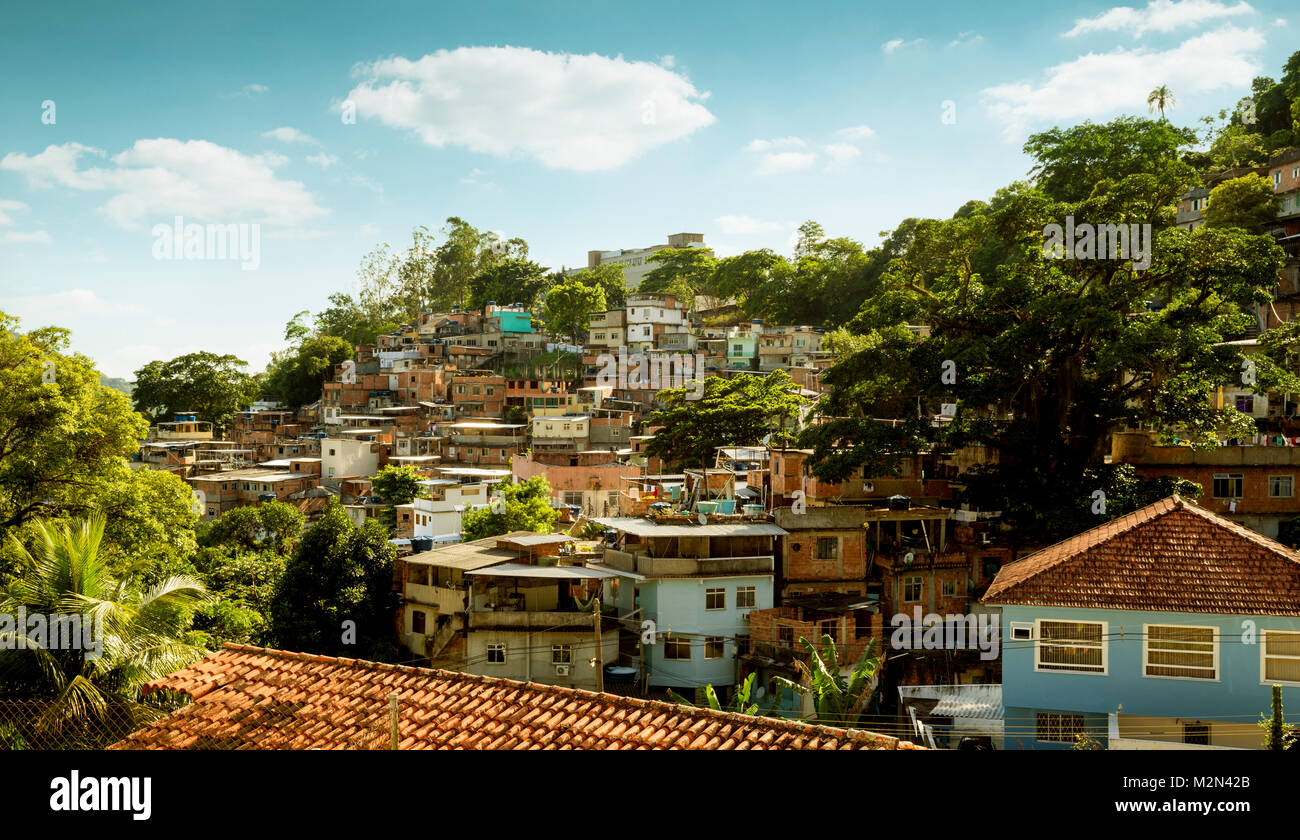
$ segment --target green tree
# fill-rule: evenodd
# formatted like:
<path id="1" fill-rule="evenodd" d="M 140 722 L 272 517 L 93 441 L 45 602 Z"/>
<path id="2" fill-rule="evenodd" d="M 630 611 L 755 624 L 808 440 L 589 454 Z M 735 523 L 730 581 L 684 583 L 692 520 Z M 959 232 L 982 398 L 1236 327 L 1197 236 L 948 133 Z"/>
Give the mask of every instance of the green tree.
<path id="1" fill-rule="evenodd" d="M 809 401 L 798 393 L 798 389 L 785 371 L 777 370 L 767 375 L 741 374 L 729 378 L 706 377 L 700 399 L 689 399 L 691 391 L 685 388 L 662 390 L 657 396 L 662 407 L 652 412 L 647 424 L 660 428 L 647 446 L 647 452 L 671 464 L 711 466 L 718 446 L 752 446 L 768 440 L 775 446 L 789 439 L 789 431 L 799 420 Z"/>
<path id="2" fill-rule="evenodd" d="M 1205 212 L 1205 226 L 1213 228 L 1239 228 L 1251 233 L 1261 232 L 1266 226 L 1276 222 L 1281 206 L 1281 197 L 1275 193 L 1269 179 L 1255 173 L 1251 173 L 1241 177 L 1224 181 L 1211 189 L 1209 204 Z"/>
<path id="3" fill-rule="evenodd" d="M 648 293 L 673 294 L 688 306 L 692 305 L 695 295 L 715 295 L 712 282 L 717 260 L 708 248 L 663 248 L 647 258 L 657 266 L 646 274 L 637 291 Z"/>
<path id="4" fill-rule="evenodd" d="M 547 293 L 542 315 L 550 332 L 556 335 L 570 336 L 574 344 L 578 343 L 578 336 L 586 332 L 592 314 L 605 311 L 606 305 L 604 290 L 599 286 L 590 286 L 577 279 L 558 284 Z"/>
<path id="5" fill-rule="evenodd" d="M 462 539 L 467 542 L 517 531 L 530 531 L 548 535 L 560 513 L 551 504 L 552 490 L 544 476 L 534 476 L 523 482 L 502 481 L 493 488 L 492 503 L 486 507 L 464 511 L 462 518 Z"/>
<path id="6" fill-rule="evenodd" d="M 490 302 L 506 305 L 516 302 L 521 304 L 526 311 L 534 311 L 552 283 L 546 268 L 524 258 L 503 258 L 490 263 L 469 281 L 469 308 L 480 309 Z"/>
<path id="7" fill-rule="evenodd" d="M 1158 196 L 1169 195 L 1167 201 L 1162 199 L 1157 207 L 1170 203 L 1196 181 L 1195 169 L 1181 158 L 1180 150 L 1190 147 L 1197 139 L 1194 131 L 1174 127 L 1168 123 L 1132 117 L 1122 117 L 1102 125 L 1086 122 L 1066 129 L 1056 128 L 1030 136 L 1023 150 L 1037 161 L 1033 171 L 1038 187 L 1049 197 L 1058 201 L 1077 202 L 1087 199 L 1095 189 L 1105 189 L 1135 175 L 1151 175 L 1156 187 L 1147 191 Z"/>
<path id="8" fill-rule="evenodd" d="M 204 547 L 226 546 L 246 551 L 268 550 L 274 553 L 287 555 L 293 552 L 305 526 L 305 517 L 297 508 L 284 502 L 269 501 L 258 505 L 234 508 L 202 526 L 197 542 Z"/>
<path id="9" fill-rule="evenodd" d="M 715 711 L 723 711 L 747 715 L 770 715 L 779 697 L 774 695 L 773 700 L 767 709 L 761 712 L 759 704 L 752 701 L 755 674 L 751 673 L 744 680 L 741 685 L 736 688 L 728 705 L 724 709 L 712 684 L 706 684 L 704 688 L 705 702 L 704 706 Z M 670 689 L 668 695 L 671 701 L 682 705 L 695 706 L 695 703 Z"/>
<path id="10" fill-rule="evenodd" d="M 259 388 L 255 378 L 241 370 L 247 363 L 230 354 L 219 355 L 208 352 L 185 354 L 169 361 L 153 361 L 135 372 L 136 382 L 132 397 L 136 409 L 154 422 L 180 412 L 191 412 L 219 427 L 223 426 L 233 414 L 250 404 L 258 396 Z"/>
<path id="11" fill-rule="evenodd" d="M 372 487 L 375 493 L 385 504 L 394 505 L 408 504 L 420 494 L 422 475 L 416 467 L 409 465 L 398 466 L 394 465 L 385 465 L 372 479 Z"/>
<path id="12" fill-rule="evenodd" d="M 867 645 L 847 676 L 841 674 L 836 646 L 832 636 L 822 635 L 820 651 L 803 637 L 798 640 L 808 653 L 808 661 L 796 658 L 795 663 L 801 674 L 801 682 L 795 682 L 784 677 L 774 677 L 779 685 L 796 693 L 814 697 L 815 714 L 817 722 L 824 725 L 850 728 L 857 727 L 874 693 L 874 682 L 880 663 L 879 657 L 871 655 L 875 644 Z"/>
<path id="13" fill-rule="evenodd" d="M 1158 110 L 1162 121 L 1165 119 L 1165 109 L 1176 104 L 1176 99 L 1167 85 L 1162 85 L 1151 91 L 1147 100 L 1149 111 L 1153 112 Z"/>
<path id="14" fill-rule="evenodd" d="M 604 263 L 592 268 L 587 268 L 576 272 L 568 278 L 561 274 L 553 277 L 551 285 L 557 285 L 569 279 L 578 281 L 588 286 L 598 287 L 604 291 L 607 308 L 614 310 L 625 308 L 628 291 L 623 265 L 615 263 Z"/>
<path id="15" fill-rule="evenodd" d="M 102 486 L 104 475 L 115 475 L 126 466 L 125 457 L 138 451 L 139 442 L 147 433 L 147 422 L 131 409 L 127 395 L 99 384 L 99 374 L 85 356 L 65 354 L 70 334 L 61 328 L 47 327 L 20 334 L 16 319 L 0 312 L 0 538 L 32 518 L 86 510 L 89 493 Z"/>
<path id="16" fill-rule="evenodd" d="M 1269 153 L 1262 138 L 1249 130 L 1247 126 L 1237 125 L 1230 125 L 1225 127 L 1212 144 L 1209 153 L 1209 170 L 1220 171 L 1242 167 L 1255 167 L 1268 161 Z"/>
<path id="17" fill-rule="evenodd" d="M 1093 137 L 1121 136 L 1127 149 L 1164 149 L 1118 180 L 1098 171 L 1096 184 L 1074 185 L 1103 156 L 1054 148 L 1040 134 L 1030 146 L 1040 154 L 1040 175 L 1059 192 L 1085 198 L 1061 202 L 1033 185 L 1014 184 L 964 216 L 919 222 L 908 245 L 882 277 L 882 285 L 848 326 L 861 340 L 821 378 L 826 393 L 801 441 L 815 450 L 808 466 L 823 481 L 842 481 L 854 475 L 890 474 L 903 454 L 983 443 L 996 451 L 1003 480 L 987 482 L 1018 493 L 1022 510 L 1034 509 L 1034 521 L 1077 522 L 1080 489 L 1073 480 L 1103 466 L 1111 433 L 1124 428 L 1177 429 L 1180 437 L 1213 446 L 1220 434 L 1243 436 L 1253 431 L 1253 420 L 1233 409 L 1215 410 L 1205 394 L 1224 382 L 1239 382 L 1243 359 L 1240 348 L 1222 343 L 1242 332 L 1249 321 L 1242 310 L 1270 300 L 1284 256 L 1270 237 L 1205 227 L 1190 232 L 1173 227 L 1173 203 L 1197 178 L 1180 160 L 1166 124 L 1118 120 L 1119 126 L 1084 132 Z M 1071 218 L 1075 225 L 1151 224 L 1150 266 L 1139 271 L 1137 253 L 1105 259 L 1053 259 L 1044 253 L 1045 227 Z M 1293 374 L 1260 355 L 1257 388 L 1300 386 Z M 945 402 L 959 406 L 955 420 L 937 425 L 931 419 Z M 917 336 L 907 325 L 928 325 L 929 336 Z M 1055 131 L 1060 143 L 1077 135 Z M 1044 498 L 1044 488 L 1062 489 Z M 1139 129 L 1153 137 L 1130 136 Z"/>
<path id="18" fill-rule="evenodd" d="M 318 521 L 308 528 L 287 564 L 271 605 L 272 633 L 279 646 L 285 649 L 390 662 L 396 653 L 393 628 L 397 597 L 393 590 L 393 567 L 396 555 L 384 526 L 370 519 L 360 529 L 353 524 L 340 504 L 333 502 Z"/>
<path id="19" fill-rule="evenodd" d="M 1264 733 L 1263 749 L 1273 751 L 1300 751 L 1300 736 L 1296 727 L 1285 723 L 1283 708 L 1282 686 L 1274 684 L 1272 690 L 1271 715 L 1261 717 L 1259 724 Z"/>
<path id="20" fill-rule="evenodd" d="M 145 590 L 113 575 L 103 553 L 104 519 L 96 516 L 70 523 L 33 523 L 37 536 L 32 547 L 13 545 L 25 558 L 23 575 L 8 585 L 0 596 L 0 613 L 12 615 L 20 610 L 58 620 L 65 629 L 82 628 L 81 645 L 54 645 L 19 627 L 8 631 L 26 637 L 22 650 L 11 637 L 0 642 L 0 699 L 21 699 L 31 703 L 32 713 L 17 721 L 9 735 L 29 747 L 103 747 L 162 714 L 160 709 L 142 702 L 141 685 L 193 663 L 207 652 L 183 641 L 193 609 L 208 597 L 200 582 L 187 576 L 172 576 Z"/>
<path id="21" fill-rule="evenodd" d="M 276 357 L 268 367 L 268 375 L 263 388 L 263 396 L 276 399 L 295 409 L 320 399 L 324 382 L 331 378 L 335 366 L 346 360 L 354 358 L 354 348 L 343 338 L 331 335 L 318 335 L 303 339 L 298 345 L 287 352 Z"/>

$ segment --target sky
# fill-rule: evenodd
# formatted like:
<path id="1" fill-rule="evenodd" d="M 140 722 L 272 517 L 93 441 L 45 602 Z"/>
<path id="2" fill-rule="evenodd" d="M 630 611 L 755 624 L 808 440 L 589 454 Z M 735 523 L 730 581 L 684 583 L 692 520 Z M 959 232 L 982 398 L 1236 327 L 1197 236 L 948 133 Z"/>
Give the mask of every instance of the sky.
<path id="1" fill-rule="evenodd" d="M 677 232 L 699 232 L 720 257 L 763 246 L 788 254 L 796 226 L 808 219 L 871 246 L 906 217 L 944 217 L 1028 173 L 1024 139 L 1036 130 L 1147 112 L 1147 92 L 1166 83 L 1178 100 L 1167 116 L 1183 126 L 1235 104 L 1258 74 L 1275 77 L 1300 40 L 1300 16 L 1289 1 L 1161 0 L 1129 7 L 1100 2 L 912 3 L 624 2 L 313 2 L 186 4 L 8 3 L 0 21 L 0 311 L 21 317 L 23 330 L 53 324 L 71 329 L 73 349 L 91 356 L 106 375 L 128 379 L 146 362 L 203 350 L 236 355 L 261 371 L 296 312 L 322 310 L 330 293 L 352 291 L 360 260 L 382 242 L 403 249 L 417 224 L 436 232 L 450 215 L 530 244 L 530 257 L 551 268 L 585 266 L 587 250 L 649 247 Z M 190 252 L 169 233 L 181 225 L 242 226 L 248 251 L 242 259 L 204 245 Z"/>

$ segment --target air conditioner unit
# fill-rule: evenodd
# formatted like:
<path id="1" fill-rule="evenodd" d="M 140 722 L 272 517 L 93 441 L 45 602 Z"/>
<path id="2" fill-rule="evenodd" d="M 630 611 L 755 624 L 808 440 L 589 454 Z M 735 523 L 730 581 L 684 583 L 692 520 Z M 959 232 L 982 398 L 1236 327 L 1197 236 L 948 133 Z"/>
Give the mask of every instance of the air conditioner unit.
<path id="1" fill-rule="evenodd" d="M 558 676 L 569 676 L 571 672 L 571 665 L 565 664 L 560 665 L 555 665 L 555 671 Z"/>

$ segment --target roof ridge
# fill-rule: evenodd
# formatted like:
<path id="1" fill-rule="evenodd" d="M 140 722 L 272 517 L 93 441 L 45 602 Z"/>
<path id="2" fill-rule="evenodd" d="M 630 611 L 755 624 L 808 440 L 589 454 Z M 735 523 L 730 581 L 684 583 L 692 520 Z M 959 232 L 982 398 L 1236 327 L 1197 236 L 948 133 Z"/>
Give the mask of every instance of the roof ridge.
<path id="1" fill-rule="evenodd" d="M 223 649 L 298 661 L 322 662 L 379 671 L 393 671 L 428 677 L 445 677 L 487 685 L 505 687 L 526 687 L 546 694 L 600 701 L 619 707 L 669 711 L 696 719 L 713 721 L 724 720 L 739 724 L 747 724 L 810 734 L 836 733 L 839 737 L 854 739 L 889 739 L 893 737 L 867 730 L 856 730 L 782 718 L 751 715 L 659 700 L 607 693 L 601 693 L 575 687 L 561 686 L 441 669 L 354 659 L 226 642 Z"/>

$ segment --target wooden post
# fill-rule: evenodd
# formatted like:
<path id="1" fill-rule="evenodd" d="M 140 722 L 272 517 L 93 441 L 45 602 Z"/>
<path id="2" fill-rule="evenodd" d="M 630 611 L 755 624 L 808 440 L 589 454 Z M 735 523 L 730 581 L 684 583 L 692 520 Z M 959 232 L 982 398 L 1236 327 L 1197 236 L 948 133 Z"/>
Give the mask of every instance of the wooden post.
<path id="1" fill-rule="evenodd" d="M 398 701 L 398 694 L 392 691 L 389 696 L 390 749 L 395 750 L 399 750 Z"/>
<path id="2" fill-rule="evenodd" d="M 604 694 L 604 681 L 603 672 L 600 600 L 596 598 L 594 602 L 593 617 L 595 636 L 595 645 L 594 666 L 596 670 L 597 691 Z"/>

